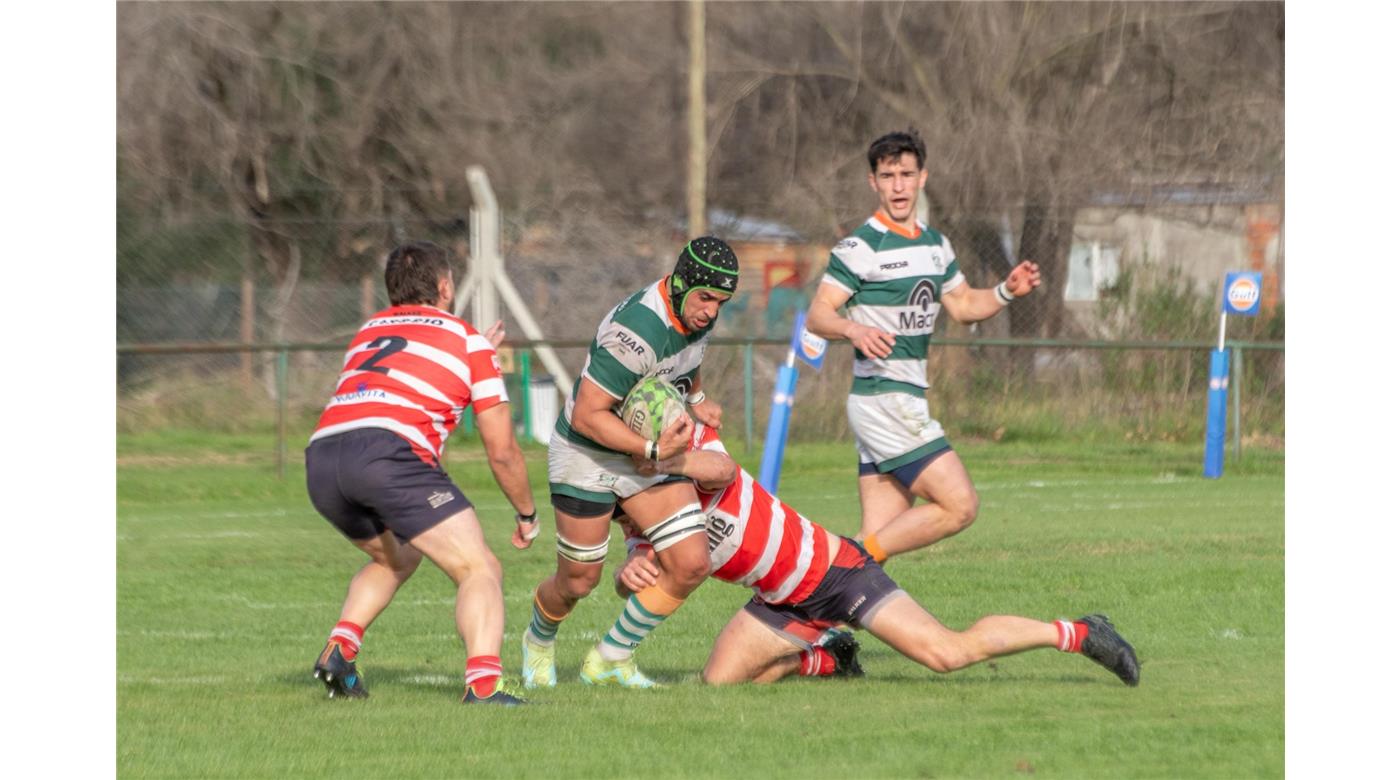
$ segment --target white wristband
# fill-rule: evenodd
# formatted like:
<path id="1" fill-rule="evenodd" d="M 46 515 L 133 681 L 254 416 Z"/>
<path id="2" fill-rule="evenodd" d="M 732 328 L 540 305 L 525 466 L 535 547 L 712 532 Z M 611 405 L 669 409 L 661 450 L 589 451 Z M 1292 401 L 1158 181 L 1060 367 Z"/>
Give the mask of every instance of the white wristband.
<path id="1" fill-rule="evenodd" d="M 657 442 L 651 441 L 650 440 L 646 442 L 644 453 L 645 451 L 644 457 L 649 460 L 655 461 L 659 460 L 659 446 Z"/>
<path id="2" fill-rule="evenodd" d="M 706 396 L 703 390 L 690 395 L 687 395 L 685 400 L 687 404 L 692 406 L 700 404 L 705 400 Z"/>
<path id="3" fill-rule="evenodd" d="M 994 288 L 994 293 L 999 303 L 1003 306 L 1007 306 L 1014 300 L 1015 296 L 1010 293 L 1006 282 L 1004 281 Z"/>

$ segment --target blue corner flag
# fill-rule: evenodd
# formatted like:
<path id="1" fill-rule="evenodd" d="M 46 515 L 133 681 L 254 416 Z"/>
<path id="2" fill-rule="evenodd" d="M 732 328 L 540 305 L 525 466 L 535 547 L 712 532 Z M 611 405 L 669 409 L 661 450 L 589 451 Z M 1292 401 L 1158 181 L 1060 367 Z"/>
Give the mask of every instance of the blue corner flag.
<path id="1" fill-rule="evenodd" d="M 805 329 L 805 313 L 799 312 L 796 316 L 789 350 L 784 364 L 780 367 L 777 375 L 761 464 L 759 482 L 769 493 L 776 493 L 779 479 L 798 375 L 797 357 L 817 369 L 822 365 L 828 342 Z"/>
<path id="2" fill-rule="evenodd" d="M 1258 272 L 1228 272 L 1225 278 L 1222 299 L 1218 347 L 1211 353 L 1204 457 L 1203 462 L 1203 476 L 1216 479 L 1223 475 L 1229 378 L 1229 353 L 1225 351 L 1225 336 L 1227 315 L 1256 316 L 1260 310 L 1262 283 L 1262 274 Z"/>

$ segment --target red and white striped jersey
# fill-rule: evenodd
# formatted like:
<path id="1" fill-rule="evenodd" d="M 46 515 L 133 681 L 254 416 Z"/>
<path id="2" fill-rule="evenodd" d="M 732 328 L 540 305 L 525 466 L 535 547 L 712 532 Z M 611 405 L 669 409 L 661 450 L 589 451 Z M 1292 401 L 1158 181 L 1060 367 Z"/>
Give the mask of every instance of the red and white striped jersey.
<path id="1" fill-rule="evenodd" d="M 433 466 L 440 460 L 443 445 L 469 404 L 477 414 L 508 399 L 494 348 L 471 325 L 433 306 L 403 305 L 382 310 L 365 323 L 350 343 L 335 391 L 321 417 L 310 441 L 354 429 L 371 428 L 387 429 L 407 440 L 418 457 Z"/>
<path id="2" fill-rule="evenodd" d="M 774 604 L 799 603 L 812 594 L 830 567 L 826 531 L 766 491 L 748 472 L 738 467 L 736 479 L 717 492 L 697 491 L 707 517 L 707 531 L 713 577 L 751 587 L 766 602 Z M 727 452 L 713 428 L 697 422 L 691 444 L 691 450 Z"/>

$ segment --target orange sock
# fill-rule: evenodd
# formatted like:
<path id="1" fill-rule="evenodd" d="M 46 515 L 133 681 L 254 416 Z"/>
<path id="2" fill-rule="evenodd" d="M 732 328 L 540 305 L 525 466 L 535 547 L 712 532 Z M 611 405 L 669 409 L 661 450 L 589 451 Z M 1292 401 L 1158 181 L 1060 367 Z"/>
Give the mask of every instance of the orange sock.
<path id="1" fill-rule="evenodd" d="M 878 541 L 877 536 L 868 536 L 861 542 L 865 549 L 877 563 L 883 563 L 888 557 L 888 555 Z"/>

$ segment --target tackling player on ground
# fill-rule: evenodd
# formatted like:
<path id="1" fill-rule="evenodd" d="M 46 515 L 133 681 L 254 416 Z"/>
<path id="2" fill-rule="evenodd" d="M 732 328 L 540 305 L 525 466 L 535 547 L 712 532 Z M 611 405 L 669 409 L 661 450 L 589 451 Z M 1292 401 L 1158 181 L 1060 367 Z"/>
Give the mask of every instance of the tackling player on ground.
<path id="1" fill-rule="evenodd" d="M 365 632 L 426 555 L 457 584 L 456 625 L 467 650 L 464 703 L 517 704 L 521 701 L 500 689 L 500 648 L 504 626 L 501 567 L 487 545 L 471 503 L 441 468 L 442 448 L 469 405 L 475 414 L 491 472 L 517 513 L 513 544 L 523 550 L 539 531 L 522 453 L 514 437 L 508 400 L 494 350 L 502 335 L 495 325 L 485 336 L 449 313 L 455 291 L 447 251 L 429 242 L 412 242 L 392 250 L 386 263 L 385 280 L 391 306 L 368 320 L 351 342 L 333 394 L 306 449 L 306 484 L 313 505 L 332 525 L 372 559 L 352 578 L 339 619 L 313 669 L 332 697 L 363 697 L 368 694 L 355 663 Z"/>
<path id="2" fill-rule="evenodd" d="M 527 688 L 556 685 L 555 642 L 559 627 L 577 603 L 596 588 L 607 552 L 613 509 L 619 501 L 654 547 L 658 565 L 656 580 L 630 597 L 618 619 L 586 656 L 579 675 L 584 683 L 646 688 L 655 684 L 638 670 L 633 652 L 708 575 L 708 554 L 703 533 L 704 520 L 692 482 L 663 474 L 639 474 L 632 456 L 649 462 L 672 457 L 687 449 L 692 429 L 690 417 L 684 414 L 654 442 L 630 430 L 613 410 L 642 377 L 656 376 L 679 387 L 696 418 L 717 427 L 721 410 L 701 389 L 700 365 L 721 306 L 738 288 L 738 260 L 729 246 L 717 238 L 701 237 L 686 243 L 671 274 L 642 288 L 612 309 L 601 321 L 582 373 L 558 419 L 549 445 L 548 468 L 552 504 L 555 511 L 558 551 L 556 572 L 536 588 L 531 622 L 522 638 L 522 675 Z"/>
<path id="3" fill-rule="evenodd" d="M 1021 261 L 995 289 L 975 289 L 965 282 L 947 237 L 917 221 L 915 205 L 927 178 L 924 143 L 916 133 L 895 133 L 878 138 L 868 150 L 869 184 L 879 200 L 875 214 L 833 249 L 827 270 L 809 309 L 805 327 L 826 339 L 848 339 L 855 348 L 854 379 L 847 403 L 848 418 L 857 443 L 862 543 L 878 563 L 890 555 L 929 545 L 968 527 L 977 515 L 979 499 L 967 472 L 927 407 L 927 355 L 934 322 L 941 307 L 957 322 L 972 323 L 992 317 L 1017 298 L 1030 294 L 1041 282 L 1037 264 Z M 915 496 L 930 503 L 914 507 Z M 846 305 L 847 318 L 837 314 Z"/>
<path id="4" fill-rule="evenodd" d="M 1139 666 L 1134 650 L 1102 614 L 1050 622 L 1008 615 L 985 616 L 961 632 L 945 627 L 891 580 L 878 562 L 852 540 L 835 535 L 772 496 L 729 457 L 713 428 L 697 423 L 689 450 L 672 458 L 638 465 L 640 471 L 681 475 L 695 480 L 706 518 L 712 577 L 753 588 L 755 595 L 720 632 L 703 672 L 705 683 L 770 682 L 794 673 L 802 675 L 860 674 L 851 640 L 839 637 L 835 646 L 822 642 L 823 633 L 839 623 L 863 628 L 902 654 L 936 672 L 950 672 L 995 657 L 1043 647 L 1082 654 L 1106 668 L 1132 687 L 1139 683 Z M 627 562 L 615 575 L 620 594 L 649 586 L 657 571 L 645 540 L 634 537 Z"/>

